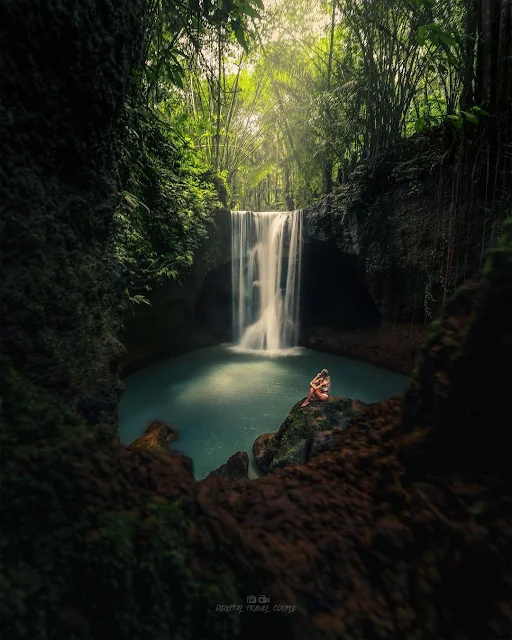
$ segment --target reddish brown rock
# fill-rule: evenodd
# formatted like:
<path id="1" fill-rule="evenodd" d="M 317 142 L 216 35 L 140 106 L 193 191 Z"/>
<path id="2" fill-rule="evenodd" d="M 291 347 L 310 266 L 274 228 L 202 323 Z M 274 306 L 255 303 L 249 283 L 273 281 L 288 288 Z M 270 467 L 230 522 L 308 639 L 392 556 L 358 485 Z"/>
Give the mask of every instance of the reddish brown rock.
<path id="1" fill-rule="evenodd" d="M 249 459 L 248 454 L 244 451 L 239 451 L 232 455 L 225 464 L 210 473 L 207 477 L 223 476 L 232 479 L 239 479 L 248 478 Z"/>
<path id="2" fill-rule="evenodd" d="M 308 459 L 335 448 L 334 430 L 327 430 L 325 431 L 320 431 L 313 433 L 308 454 Z"/>
<path id="3" fill-rule="evenodd" d="M 268 473 L 273 459 L 277 451 L 277 445 L 275 442 L 275 434 L 269 433 L 261 434 L 254 442 L 252 450 L 255 462 L 264 473 Z"/>
<path id="4" fill-rule="evenodd" d="M 169 449 L 168 444 L 176 439 L 178 435 L 178 430 L 170 424 L 160 420 L 152 420 L 147 426 L 143 434 L 129 445 L 129 448 L 134 449 L 140 448 L 147 449 L 156 450 L 160 449 L 167 450 Z"/>
<path id="5" fill-rule="evenodd" d="M 413 371 L 415 360 L 428 330 L 428 325 L 424 324 L 398 323 L 383 323 L 378 329 L 371 330 L 339 331 L 327 328 L 317 328 L 309 338 L 306 346 L 317 351 L 335 354 L 359 360 L 393 371 L 409 376 Z"/>

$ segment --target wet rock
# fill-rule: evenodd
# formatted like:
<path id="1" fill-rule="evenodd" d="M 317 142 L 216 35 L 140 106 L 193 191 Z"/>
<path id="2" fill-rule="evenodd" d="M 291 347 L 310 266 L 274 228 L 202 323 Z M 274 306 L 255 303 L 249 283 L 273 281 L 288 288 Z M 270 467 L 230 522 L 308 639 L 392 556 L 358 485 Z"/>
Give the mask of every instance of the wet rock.
<path id="1" fill-rule="evenodd" d="M 275 441 L 275 434 L 269 433 L 261 434 L 255 441 L 252 449 L 254 458 L 257 465 L 264 473 L 268 473 L 273 459 L 277 451 L 277 445 Z"/>
<path id="2" fill-rule="evenodd" d="M 232 455 L 225 464 L 210 473 L 207 477 L 218 476 L 223 476 L 232 479 L 237 479 L 248 478 L 249 457 L 245 451 L 239 451 Z"/>
<path id="3" fill-rule="evenodd" d="M 276 434 L 265 434 L 257 439 L 253 447 L 253 452 L 257 463 L 266 474 L 289 464 L 304 464 L 310 456 L 313 433 L 344 429 L 352 417 L 360 414 L 367 405 L 360 400 L 333 396 L 324 402 L 312 402 L 306 408 L 301 407 L 302 400 L 296 403 L 280 427 Z M 315 446 L 320 446 L 318 441 Z"/>

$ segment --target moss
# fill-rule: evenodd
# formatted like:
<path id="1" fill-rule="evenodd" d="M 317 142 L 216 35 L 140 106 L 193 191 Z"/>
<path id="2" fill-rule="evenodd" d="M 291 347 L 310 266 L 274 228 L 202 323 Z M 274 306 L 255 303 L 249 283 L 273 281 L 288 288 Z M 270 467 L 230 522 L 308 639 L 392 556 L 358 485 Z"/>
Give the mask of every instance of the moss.
<path id="1" fill-rule="evenodd" d="M 309 446 L 314 431 L 320 431 L 345 428 L 352 417 L 358 414 L 365 404 L 355 400 L 331 396 L 327 402 L 313 402 L 305 408 L 300 407 L 301 402 L 296 403 L 280 427 L 275 437 L 274 441 L 278 448 L 268 470 L 273 471 L 288 464 L 303 464 L 307 461 Z"/>
<path id="2" fill-rule="evenodd" d="M 0 582 L 0 613 L 6 634 L 12 638 L 46 639 L 55 637 L 86 638 L 108 637 L 196 638 L 207 628 L 217 637 L 237 637 L 240 619 L 215 612 L 215 604 L 241 602 L 230 572 L 219 564 L 215 578 L 209 579 L 193 572 L 190 564 L 194 554 L 190 541 L 191 524 L 187 500 L 156 496 L 139 487 L 148 470 L 141 475 L 140 459 L 122 459 L 123 449 L 112 446 L 108 426 L 90 427 L 16 373 L 4 367 L 9 386 L 3 389 L 7 398 L 16 400 L 16 388 L 19 383 L 33 402 L 20 412 L 18 425 L 3 424 L 1 445 L 5 463 L 2 469 L 2 498 L 0 517 L 3 524 L 0 563 L 4 568 Z M 26 442 L 39 411 L 55 427 L 52 436 L 39 442 Z M 158 459 L 149 457 L 144 464 L 158 464 Z M 129 478 L 129 485 L 118 480 L 123 476 Z"/>
<path id="3" fill-rule="evenodd" d="M 124 637 L 143 637 L 166 638 L 170 637 L 197 638 L 206 628 L 217 637 L 238 637 L 238 618 L 222 616 L 215 612 L 215 605 L 240 601 L 232 579 L 222 566 L 214 582 L 194 576 L 189 566 L 192 555 L 188 542 L 190 522 L 184 512 L 182 501 L 171 503 L 164 500 L 151 501 L 140 516 L 131 513 L 109 514 L 104 516 L 98 530 L 98 537 L 88 545 L 87 552 L 83 559 L 83 577 L 95 590 L 95 598 L 84 611 L 88 619 L 94 620 L 105 616 L 104 602 L 108 601 L 113 610 L 104 624 L 96 627 L 98 631 L 116 634 L 116 625 Z"/>
<path id="4" fill-rule="evenodd" d="M 5 87 L 0 98 L 1 176 L 3 194 L 0 239 L 5 260 L 0 285 L 1 307 L 9 312 L 1 327 L 2 416 L 0 436 L 1 472 L 0 611 L 3 635 L 14 640 L 38 640 L 115 637 L 164 639 L 197 637 L 206 628 L 219 637 L 237 637 L 237 621 L 215 613 L 210 598 L 233 599 L 234 585 L 229 573 L 218 565 L 218 577 L 199 578 L 189 565 L 193 552 L 187 502 L 176 497 L 187 476 L 180 477 L 180 466 L 170 480 L 165 473 L 174 462 L 142 451 L 129 452 L 114 443 L 120 387 L 118 371 L 123 348 L 118 340 L 123 304 L 117 264 L 112 261 L 111 222 L 118 203 L 119 118 L 145 31 L 145 0 L 85 0 L 80 3 L 21 0 L 0 5 L 0 69 Z M 163 495 L 160 502 L 154 500 L 155 484 Z"/>
<path id="5" fill-rule="evenodd" d="M 120 329 L 121 291 L 110 255 L 109 227 L 118 198 L 117 187 L 118 113 L 126 95 L 143 28 L 143 0 L 112 1 L 84 0 L 78 9 L 61 0 L 51 2 L 22 0 L 0 6 L 0 34 L 3 44 L 0 60 L 0 69 L 5 85 L 1 100 L 2 165 L 0 172 L 4 196 L 1 233 L 2 251 L 7 258 L 0 284 L 2 307 L 9 310 L 1 329 L 1 351 L 25 377 L 48 391 L 92 424 L 109 423 L 114 434 L 120 387 L 117 367 L 124 349 L 116 337 Z"/>

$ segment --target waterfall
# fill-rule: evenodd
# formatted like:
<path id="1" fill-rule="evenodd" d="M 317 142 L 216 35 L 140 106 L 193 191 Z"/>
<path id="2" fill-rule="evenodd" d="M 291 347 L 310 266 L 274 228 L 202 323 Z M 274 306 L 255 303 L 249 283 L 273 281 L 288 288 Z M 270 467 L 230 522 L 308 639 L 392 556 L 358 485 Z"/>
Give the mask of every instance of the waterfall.
<path id="1" fill-rule="evenodd" d="M 232 243 L 233 338 L 240 349 L 273 352 L 296 346 L 298 342 L 300 281 L 302 238 L 302 212 L 259 212 L 235 211 L 231 213 Z"/>

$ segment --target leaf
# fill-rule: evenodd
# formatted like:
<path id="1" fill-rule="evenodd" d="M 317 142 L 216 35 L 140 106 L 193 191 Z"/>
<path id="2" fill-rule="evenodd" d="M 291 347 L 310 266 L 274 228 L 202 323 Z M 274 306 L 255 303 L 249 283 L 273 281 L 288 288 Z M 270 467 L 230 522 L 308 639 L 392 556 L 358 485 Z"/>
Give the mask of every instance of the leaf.
<path id="1" fill-rule="evenodd" d="M 462 114 L 464 114 L 465 118 L 470 122 L 474 124 L 478 124 L 479 120 L 477 116 L 475 114 L 464 111 L 461 111 Z"/>
<path id="2" fill-rule="evenodd" d="M 491 115 L 486 111 L 477 106 L 475 106 L 471 108 L 471 112 L 472 112 L 480 116 L 489 117 L 491 117 Z"/>
<path id="3" fill-rule="evenodd" d="M 426 43 L 426 37 L 427 29 L 426 25 L 422 25 L 418 28 L 417 35 L 417 43 L 420 47 Z"/>
<path id="4" fill-rule="evenodd" d="M 439 38 L 437 34 L 435 33 L 431 33 L 429 36 L 430 41 L 435 45 L 438 45 L 439 43 Z"/>
<path id="5" fill-rule="evenodd" d="M 264 10 L 264 5 L 262 1 L 263 0 L 252 0 L 253 2 L 259 9 Z"/>
<path id="6" fill-rule="evenodd" d="M 240 9 L 243 13 L 251 17 L 258 18 L 260 18 L 260 15 L 257 10 L 255 10 L 252 6 L 248 5 L 245 6 Z"/>
<path id="7" fill-rule="evenodd" d="M 439 37 L 442 41 L 443 42 L 450 47 L 454 47 L 458 44 L 457 43 L 453 38 L 446 33 L 441 33 L 440 32 Z"/>
<path id="8" fill-rule="evenodd" d="M 442 42 L 443 42 L 450 47 L 455 47 L 456 43 L 455 39 L 446 33 L 445 32 L 441 32 L 437 34 Z"/>
<path id="9" fill-rule="evenodd" d="M 424 117 L 418 117 L 415 122 L 414 126 L 415 126 L 416 131 L 420 132 L 424 130 L 425 125 L 425 121 Z"/>
<path id="10" fill-rule="evenodd" d="M 126 194 L 125 194 L 124 198 L 125 200 L 132 209 L 136 209 L 137 207 L 137 203 L 135 202 L 134 201 L 130 195 Z"/>
<path id="11" fill-rule="evenodd" d="M 247 54 L 248 51 L 248 47 L 243 30 L 238 22 L 232 22 L 232 27 L 236 38 L 238 42 L 242 47 Z"/>
<path id="12" fill-rule="evenodd" d="M 172 78 L 174 85 L 175 85 L 179 88 L 183 89 L 184 87 L 184 81 L 182 76 L 181 73 L 175 73 L 177 74 L 173 74 Z"/>
<path id="13" fill-rule="evenodd" d="M 459 129 L 461 128 L 463 124 L 463 120 L 461 116 L 452 114 L 447 116 L 448 119 L 450 119 L 456 128 Z"/>

